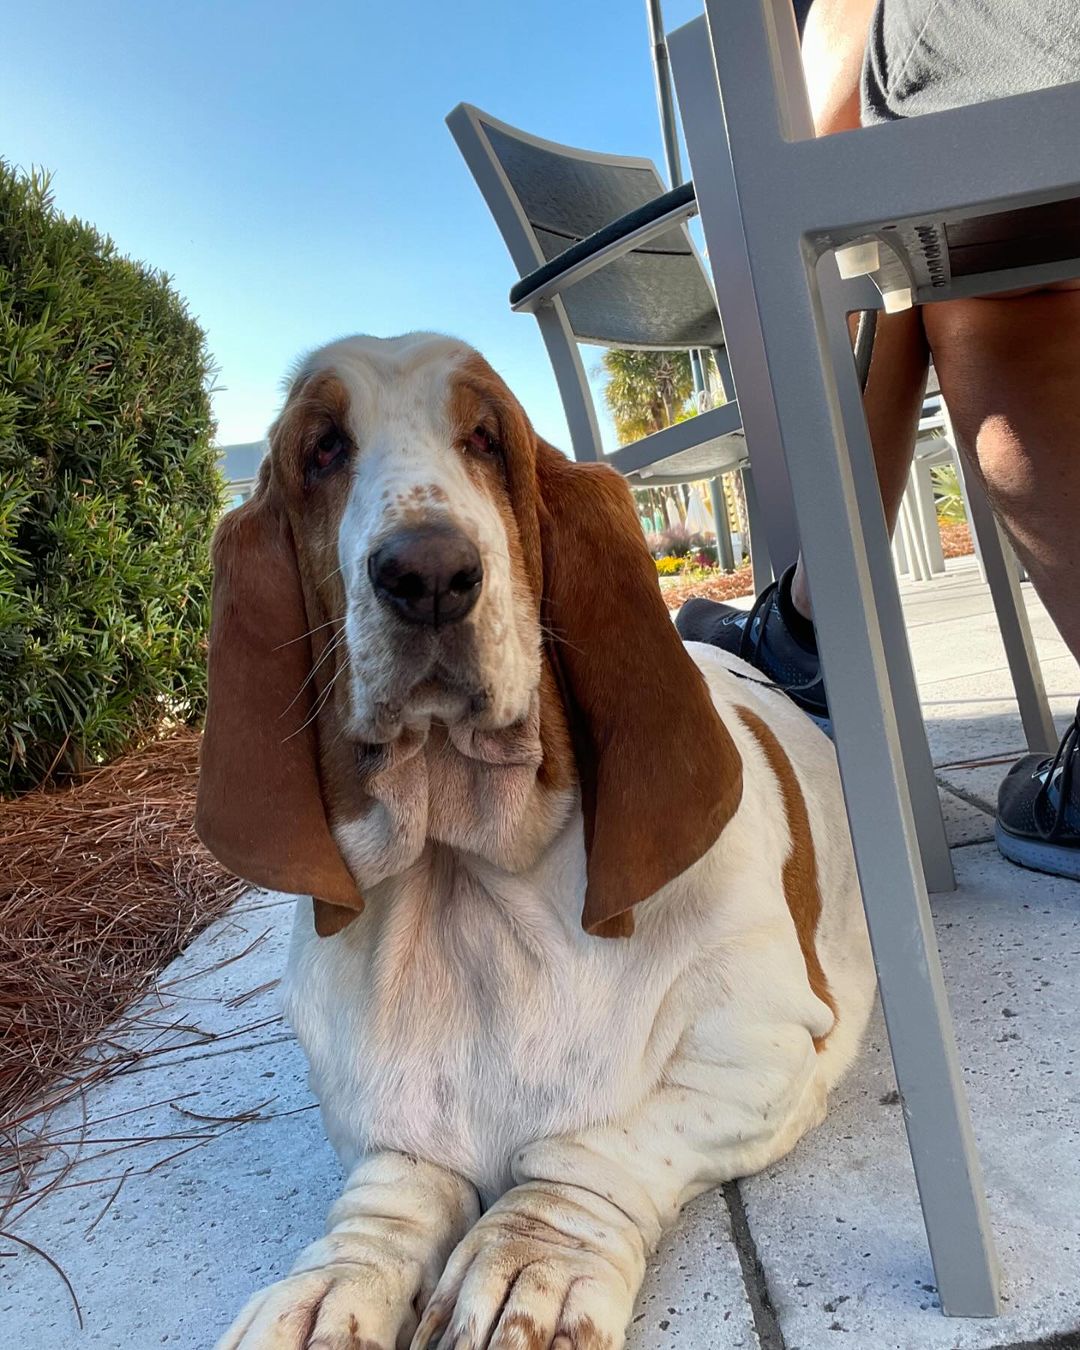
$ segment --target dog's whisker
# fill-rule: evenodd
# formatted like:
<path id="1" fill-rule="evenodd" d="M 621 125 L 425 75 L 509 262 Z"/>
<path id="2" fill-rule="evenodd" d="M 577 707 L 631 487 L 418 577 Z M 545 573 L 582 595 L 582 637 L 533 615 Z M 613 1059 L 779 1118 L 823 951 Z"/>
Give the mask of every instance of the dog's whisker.
<path id="1" fill-rule="evenodd" d="M 573 651 L 582 652 L 583 650 L 578 644 L 572 643 L 563 635 L 540 623 L 539 629 L 543 638 L 550 643 L 564 646 Z"/>
<path id="2" fill-rule="evenodd" d="M 345 565 L 344 563 L 340 564 L 324 577 L 322 581 L 318 583 L 320 586 L 324 584 L 332 578 L 342 572 Z"/>
<path id="3" fill-rule="evenodd" d="M 333 618 L 325 622 L 314 627 L 292 639 L 277 645 L 271 650 L 279 651 L 285 648 L 303 640 L 313 635 L 324 628 L 331 627 L 336 624 L 344 623 L 344 615 L 340 618 Z"/>
<path id="4" fill-rule="evenodd" d="M 317 700 L 308 718 L 292 733 L 283 740 L 288 741 L 308 728 L 318 717 L 326 705 L 330 697 L 341 671 L 340 669 L 331 679 Z"/>
<path id="5" fill-rule="evenodd" d="M 326 648 L 301 685 L 296 694 L 279 716 L 285 716 L 294 705 L 314 678 L 318 671 L 325 662 L 342 644 L 345 639 L 345 634 L 343 629 L 331 639 Z"/>

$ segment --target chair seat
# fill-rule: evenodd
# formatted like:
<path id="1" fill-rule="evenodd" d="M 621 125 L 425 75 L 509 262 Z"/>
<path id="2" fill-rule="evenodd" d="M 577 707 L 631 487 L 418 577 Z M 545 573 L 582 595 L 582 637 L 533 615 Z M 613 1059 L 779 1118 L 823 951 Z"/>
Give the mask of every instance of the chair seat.
<path id="1" fill-rule="evenodd" d="M 882 225 L 868 235 L 865 228 L 832 228 L 820 242 L 832 247 L 874 238 L 878 241 L 880 264 L 871 276 L 884 298 L 909 292 L 909 302 L 919 304 L 991 293 L 1000 290 L 1047 284 L 1076 277 L 1080 270 L 1080 199 L 1071 198 L 1004 211 L 987 212 L 961 209 L 929 217 L 919 216 Z"/>
<path id="2" fill-rule="evenodd" d="M 765 585 L 776 565 L 788 565 L 798 548 L 786 471 L 766 437 L 757 453 L 762 491 L 754 483 L 713 286 L 686 225 L 697 209 L 693 184 L 685 183 L 667 192 L 652 160 L 602 154 L 543 140 L 462 103 L 446 120 L 489 206 L 518 269 L 519 279 L 509 294 L 513 310 L 534 315 L 549 354 L 562 400 L 575 459 L 608 464 L 635 486 L 669 486 L 741 471 L 756 584 Z M 606 454 L 593 396 L 579 348 L 583 343 L 630 350 L 690 352 L 696 387 L 727 402 Z M 730 571 L 734 564 L 715 483 L 719 565 Z"/>
<path id="3" fill-rule="evenodd" d="M 683 483 L 715 476 L 744 466 L 749 461 L 737 402 L 732 401 L 655 433 L 605 456 L 605 461 L 625 476 L 632 484 L 654 486 Z"/>
<path id="4" fill-rule="evenodd" d="M 749 461 L 744 435 L 740 432 L 681 452 L 641 470 L 625 473 L 627 480 L 632 486 L 660 486 L 685 483 L 712 478 L 744 467 Z"/>

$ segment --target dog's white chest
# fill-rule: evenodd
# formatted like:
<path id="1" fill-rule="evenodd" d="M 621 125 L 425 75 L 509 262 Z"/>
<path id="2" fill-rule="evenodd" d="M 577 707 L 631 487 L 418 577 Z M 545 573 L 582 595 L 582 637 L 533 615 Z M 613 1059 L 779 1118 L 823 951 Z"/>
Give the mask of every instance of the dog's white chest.
<path id="1" fill-rule="evenodd" d="M 625 1112 L 651 1088 L 683 1028 L 679 999 L 667 998 L 674 970 L 655 960 L 647 973 L 635 969 L 635 944 L 586 938 L 575 915 L 566 923 L 533 879 L 512 879 L 513 893 L 493 896 L 466 873 L 450 878 L 437 867 L 396 887 L 393 897 L 381 897 L 363 917 L 334 939 L 316 939 L 304 904 L 299 909 L 290 966 L 286 1007 L 310 1062 L 312 1086 L 321 1103 L 330 1139 L 347 1167 L 370 1148 L 387 1148 L 417 1154 L 465 1175 L 493 1196 L 506 1187 L 514 1150 L 534 1139 L 574 1131 Z"/>

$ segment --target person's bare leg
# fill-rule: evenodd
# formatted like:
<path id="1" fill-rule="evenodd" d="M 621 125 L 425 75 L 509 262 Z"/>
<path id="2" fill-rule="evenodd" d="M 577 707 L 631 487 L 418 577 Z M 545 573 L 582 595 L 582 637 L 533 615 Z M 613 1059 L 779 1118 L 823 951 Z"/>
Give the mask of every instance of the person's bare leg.
<path id="1" fill-rule="evenodd" d="M 906 487 L 926 387 L 929 353 L 919 310 L 879 316 L 864 404 L 888 529 L 892 534 Z M 801 555 L 792 581 L 791 600 L 803 616 L 809 618 L 813 615 Z"/>
<path id="2" fill-rule="evenodd" d="M 992 502 L 1052 619 L 1072 652 L 1080 660 L 1080 387 L 1080 289 L 1058 289 L 1007 297 L 947 302 L 924 307 L 923 321 L 959 446 L 980 475 Z"/>
<path id="3" fill-rule="evenodd" d="M 919 313 L 913 310 L 890 315 L 879 314 L 871 366 L 864 403 L 888 528 L 892 533 L 907 482 L 925 389 L 928 364 L 928 350 Z M 823 136 L 860 127 L 860 77 L 866 40 L 875 0 L 815 0 L 808 14 L 802 41 L 803 65 L 816 133 Z M 792 582 L 791 595 L 794 605 L 805 618 L 811 618 L 811 603 L 801 557 Z"/>

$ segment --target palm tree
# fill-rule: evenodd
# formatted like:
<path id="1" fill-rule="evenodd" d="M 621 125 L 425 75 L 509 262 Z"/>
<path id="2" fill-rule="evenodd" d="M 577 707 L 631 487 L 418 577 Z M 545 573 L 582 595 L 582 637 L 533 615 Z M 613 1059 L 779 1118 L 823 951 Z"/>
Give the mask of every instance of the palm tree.
<path id="1" fill-rule="evenodd" d="M 621 349 L 609 349 L 603 353 L 602 366 L 608 377 L 604 390 L 605 401 L 612 415 L 620 444 L 626 444 L 671 425 L 689 410 L 687 406 L 693 394 L 693 378 L 689 353 L 682 351 L 640 351 Z"/>

